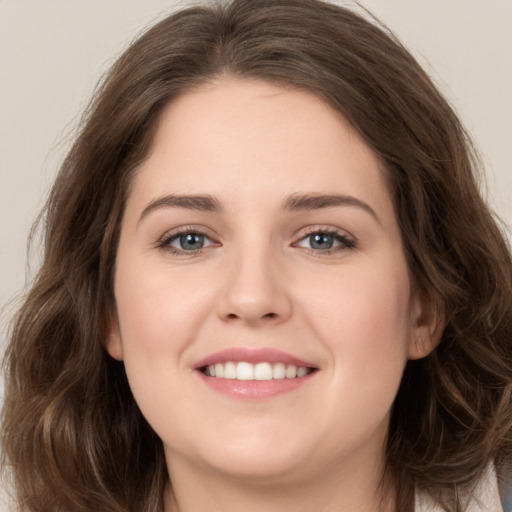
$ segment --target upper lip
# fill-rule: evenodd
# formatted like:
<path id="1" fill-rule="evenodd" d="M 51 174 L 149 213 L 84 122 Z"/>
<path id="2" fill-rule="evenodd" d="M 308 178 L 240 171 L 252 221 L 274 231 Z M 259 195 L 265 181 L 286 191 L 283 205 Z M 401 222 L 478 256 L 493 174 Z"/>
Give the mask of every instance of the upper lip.
<path id="1" fill-rule="evenodd" d="M 232 362 L 246 362 L 254 364 L 262 362 L 277 363 L 281 363 L 293 365 L 300 367 L 317 368 L 313 364 L 279 350 L 268 348 L 256 348 L 233 347 L 221 350 L 210 355 L 201 360 L 194 365 L 194 370 L 219 363 Z"/>

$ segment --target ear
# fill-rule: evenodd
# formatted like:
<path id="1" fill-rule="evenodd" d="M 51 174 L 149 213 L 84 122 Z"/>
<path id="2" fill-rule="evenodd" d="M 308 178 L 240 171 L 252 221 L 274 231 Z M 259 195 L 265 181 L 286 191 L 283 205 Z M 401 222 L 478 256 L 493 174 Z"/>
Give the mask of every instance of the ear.
<path id="1" fill-rule="evenodd" d="M 105 347 L 110 356 L 115 359 L 119 361 L 123 361 L 123 352 L 121 336 L 118 318 L 117 317 L 117 313 L 113 312 L 109 314 L 107 333 L 106 338 Z"/>
<path id="2" fill-rule="evenodd" d="M 408 358 L 412 360 L 424 358 L 433 351 L 439 343 L 445 326 L 445 317 L 441 299 L 437 299 L 423 289 L 417 288 L 413 292 L 411 303 L 411 337 L 409 343 Z"/>

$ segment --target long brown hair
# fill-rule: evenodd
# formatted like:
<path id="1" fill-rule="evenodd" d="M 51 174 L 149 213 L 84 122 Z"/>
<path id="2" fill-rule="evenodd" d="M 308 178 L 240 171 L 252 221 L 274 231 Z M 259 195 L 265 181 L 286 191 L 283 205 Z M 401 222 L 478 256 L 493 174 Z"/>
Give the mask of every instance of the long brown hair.
<path id="1" fill-rule="evenodd" d="M 110 70 L 85 114 L 81 130 L 58 175 L 44 211 L 44 260 L 30 291 L 15 318 L 5 360 L 6 382 L 2 440 L 5 466 L 9 469 L 23 511 L 61 511 L 162 512 L 162 495 L 168 478 L 160 440 L 143 418 L 131 394 L 122 363 L 109 358 L 104 348 L 106 328 L 114 307 L 112 284 L 120 222 L 132 175 L 147 154 L 158 114 L 174 97 L 221 75 L 260 79 L 311 92 L 327 102 L 351 123 L 382 162 L 401 229 L 412 279 L 437 305 L 446 325 L 440 344 L 428 358 L 408 363 L 393 410 L 388 440 L 387 469 L 397 483 L 399 512 L 410 512 L 413 489 L 422 489 L 451 511 L 461 510 L 455 489 L 470 490 L 492 460 L 500 476 L 505 476 L 512 453 L 512 261 L 506 241 L 478 191 L 478 164 L 468 137 L 459 120 L 418 64 L 389 31 L 345 8 L 317 0 L 235 0 L 226 4 L 189 8 L 167 17 L 136 40 Z"/>

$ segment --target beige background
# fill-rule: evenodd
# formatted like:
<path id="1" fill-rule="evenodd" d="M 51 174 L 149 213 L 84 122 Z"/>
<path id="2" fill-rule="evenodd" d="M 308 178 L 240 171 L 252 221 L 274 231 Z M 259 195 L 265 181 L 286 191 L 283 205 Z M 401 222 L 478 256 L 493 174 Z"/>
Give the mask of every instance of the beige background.
<path id="1" fill-rule="evenodd" d="M 5 329 L 12 305 L 4 306 L 23 287 L 27 277 L 26 239 L 32 222 L 41 206 L 58 164 L 69 145 L 70 135 L 100 76 L 139 31 L 179 5 L 186 5 L 187 1 L 155 0 L 0 0 L 0 307 L 5 306 L 0 325 L 0 345 L 5 338 Z M 405 44 L 419 59 L 459 112 L 480 148 L 487 170 L 490 202 L 511 229 L 512 217 L 512 0 L 360 0 L 361 4 L 378 16 L 395 31 Z"/>

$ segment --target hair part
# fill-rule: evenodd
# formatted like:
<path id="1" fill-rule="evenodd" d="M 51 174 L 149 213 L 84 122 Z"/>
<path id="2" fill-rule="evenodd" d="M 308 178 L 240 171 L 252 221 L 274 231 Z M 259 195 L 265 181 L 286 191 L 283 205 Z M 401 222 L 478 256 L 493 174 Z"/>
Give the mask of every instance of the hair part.
<path id="1" fill-rule="evenodd" d="M 44 259 L 34 283 L 14 320 L 5 362 L 6 382 L 2 442 L 6 467 L 10 467 L 22 511 L 163 511 L 162 497 L 168 479 L 162 444 L 140 413 L 131 394 L 122 363 L 109 358 L 103 345 L 114 310 L 113 277 L 121 221 L 132 178 L 148 153 L 160 111 L 176 97 L 222 76 L 261 80 L 310 92 L 325 101 L 353 126 L 383 164 L 414 284 L 429 296 L 446 325 L 440 344 L 427 358 L 409 362 L 393 410 L 388 443 L 387 473 L 396 484 L 397 511 L 410 511 L 414 488 L 424 490 L 451 511 L 463 507 L 454 489 L 470 490 L 492 460 L 501 476 L 505 476 L 512 454 L 512 261 L 507 243 L 478 191 L 477 162 L 470 140 L 455 114 L 414 59 L 389 31 L 345 8 L 319 0 L 235 0 L 229 3 L 184 9 L 164 19 L 136 40 L 113 66 L 86 112 L 81 130 L 58 175 L 45 208 Z"/>

